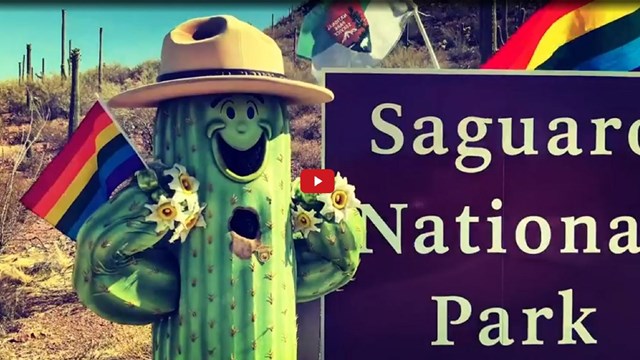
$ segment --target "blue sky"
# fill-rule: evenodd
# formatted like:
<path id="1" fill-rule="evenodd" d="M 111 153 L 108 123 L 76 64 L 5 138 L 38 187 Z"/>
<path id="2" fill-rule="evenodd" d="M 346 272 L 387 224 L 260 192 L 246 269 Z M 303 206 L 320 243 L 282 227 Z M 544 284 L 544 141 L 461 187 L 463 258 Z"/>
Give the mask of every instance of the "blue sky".
<path id="1" fill-rule="evenodd" d="M 26 43 L 32 43 L 32 60 L 35 74 L 40 73 L 42 57 L 46 62 L 46 73 L 59 73 L 61 58 L 61 8 L 66 9 L 66 41 L 71 40 L 72 46 L 81 49 L 81 70 L 96 67 L 98 62 L 98 50 L 99 28 L 103 26 L 103 61 L 107 63 L 120 63 L 126 65 L 134 65 L 146 60 L 159 58 L 163 38 L 173 27 L 186 20 L 196 17 L 229 13 L 262 29 L 271 25 L 271 13 L 275 14 L 275 21 L 287 15 L 291 4 L 284 3 L 266 4 L 242 4 L 234 5 L 227 3 L 218 5 L 148 6 L 99 5 L 93 6 L 62 5 L 0 6 L 0 80 L 16 78 L 18 73 L 18 64 L 26 50 Z M 67 44 L 64 51 L 68 51 Z"/>

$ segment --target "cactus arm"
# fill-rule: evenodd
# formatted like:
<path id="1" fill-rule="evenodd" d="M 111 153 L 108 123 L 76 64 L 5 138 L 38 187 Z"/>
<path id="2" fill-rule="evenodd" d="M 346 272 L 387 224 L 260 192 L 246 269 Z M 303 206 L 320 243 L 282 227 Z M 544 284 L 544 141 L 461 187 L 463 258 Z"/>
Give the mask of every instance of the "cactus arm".
<path id="1" fill-rule="evenodd" d="M 171 312 L 177 308 L 179 292 L 179 272 L 174 255 L 156 245 L 167 233 L 156 234 L 154 223 L 143 220 L 151 212 L 143 205 L 152 201 L 149 194 L 136 185 L 131 185 L 97 210 L 95 214 L 84 224 L 79 233 L 77 241 L 76 260 L 74 268 L 73 283 L 81 303 L 101 317 L 117 323 L 138 325 L 150 323 Z"/>
<path id="2" fill-rule="evenodd" d="M 352 280 L 360 263 L 360 251 L 364 243 L 365 234 L 364 230 L 363 219 L 358 210 L 353 209 L 349 215 L 349 219 L 337 224 L 326 221 L 319 225 L 321 231 L 309 233 L 308 239 L 294 239 L 296 251 L 297 269 L 297 279 L 296 298 L 297 302 L 308 302 L 319 298 L 342 287 Z"/>
<path id="3" fill-rule="evenodd" d="M 311 210 L 320 221 L 316 226 L 316 230 L 306 233 L 294 231 L 292 240 L 295 246 L 297 279 L 296 284 L 296 301 L 300 303 L 315 300 L 342 287 L 352 280 L 360 263 L 360 253 L 365 241 L 365 232 L 364 219 L 357 208 L 348 209 L 344 218 L 338 224 L 331 217 L 327 218 L 319 213 L 322 205 L 314 194 L 303 194 L 297 189 L 299 182 L 295 180 L 294 185 L 293 207 L 299 205 L 307 210 Z M 292 217 L 295 224 L 295 212 Z"/>

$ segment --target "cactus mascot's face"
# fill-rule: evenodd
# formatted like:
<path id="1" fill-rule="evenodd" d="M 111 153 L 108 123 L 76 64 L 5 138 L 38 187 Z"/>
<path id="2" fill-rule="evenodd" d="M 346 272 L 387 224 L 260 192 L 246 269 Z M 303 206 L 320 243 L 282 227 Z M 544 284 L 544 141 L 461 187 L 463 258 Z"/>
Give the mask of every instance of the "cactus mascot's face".
<path id="1" fill-rule="evenodd" d="M 237 181 L 250 181 L 261 175 L 265 168 L 267 155 L 269 151 L 269 140 L 281 133 L 285 121 L 286 111 L 285 106 L 281 98 L 270 96 L 246 94 L 222 94 L 218 96 L 213 96 L 210 105 L 211 118 L 207 128 L 207 137 L 210 139 L 216 165 L 225 176 Z"/>

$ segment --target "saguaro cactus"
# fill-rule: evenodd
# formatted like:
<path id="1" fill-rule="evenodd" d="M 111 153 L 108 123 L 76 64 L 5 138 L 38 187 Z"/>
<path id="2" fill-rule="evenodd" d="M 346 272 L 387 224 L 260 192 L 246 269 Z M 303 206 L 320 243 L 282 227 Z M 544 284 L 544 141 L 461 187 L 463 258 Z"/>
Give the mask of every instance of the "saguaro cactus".
<path id="1" fill-rule="evenodd" d="M 43 80 L 45 79 L 45 58 L 42 58 L 41 67 L 41 72 L 39 76 L 40 79 Z"/>
<path id="2" fill-rule="evenodd" d="M 20 62 L 18 62 L 18 80 L 19 84 L 22 84 L 22 63 Z"/>
<path id="3" fill-rule="evenodd" d="M 497 44 L 498 40 L 497 37 L 497 7 L 496 0 L 492 0 L 490 4 L 486 3 L 487 2 L 480 3 L 479 30 L 480 48 L 481 62 L 484 63 L 490 58 L 497 49 Z"/>
<path id="4" fill-rule="evenodd" d="M 67 64 L 70 72 L 71 70 L 71 56 L 72 46 L 72 42 L 70 39 L 68 42 L 68 48 L 69 50 L 67 58 Z"/>
<path id="5" fill-rule="evenodd" d="M 28 80 L 31 81 L 33 80 L 33 75 L 31 58 L 32 46 L 31 44 L 27 44 L 26 47 L 26 56 L 27 72 Z"/>
<path id="6" fill-rule="evenodd" d="M 509 17 L 508 13 L 509 9 L 508 4 L 509 0 L 504 0 L 503 5 L 502 26 L 502 31 L 499 31 L 500 38 L 501 42 L 501 46 L 505 44 L 508 39 L 510 35 L 509 30 Z"/>
<path id="7" fill-rule="evenodd" d="M 520 27 L 526 20 L 527 13 L 526 8 L 522 7 L 521 7 L 519 11 L 519 14 L 520 18 L 519 18 L 517 27 Z"/>
<path id="8" fill-rule="evenodd" d="M 166 164 L 180 162 L 199 182 L 196 188 L 193 182 L 180 175 L 170 175 L 182 182 L 182 187 L 196 192 L 205 205 L 202 214 L 206 227 L 195 227 L 196 216 L 190 224 L 194 228 L 180 245 L 160 242 L 166 233 L 155 233 L 156 224 L 138 221 L 149 212 L 142 204 L 149 201 L 139 180 L 102 208 L 80 229 L 74 274 L 74 285 L 82 302 L 98 314 L 114 321 L 135 324 L 153 322 L 153 360 L 196 360 L 220 359 L 253 360 L 297 360 L 295 303 L 314 300 L 345 285 L 353 276 L 359 263 L 359 250 L 364 242 L 364 221 L 356 209 L 352 209 L 348 217 L 321 220 L 303 207 L 322 208 L 319 198 L 300 194 L 298 185 L 291 186 L 291 140 L 285 103 L 278 98 L 238 94 L 225 96 L 197 96 L 165 101 L 159 106 L 155 126 L 155 157 Z M 131 274 L 138 274 L 138 286 L 118 285 Z M 247 134 L 256 139 L 255 145 L 232 126 L 245 123 Z M 310 225 L 307 232 L 293 234 L 292 220 L 296 224 Z M 135 260 L 115 259 L 121 254 L 126 257 L 136 251 Z M 338 195 L 338 202 L 347 201 L 349 195 Z M 248 147 L 245 151 L 234 150 L 236 145 Z M 292 204 L 292 189 L 297 203 Z M 94 272 L 103 266 L 105 271 Z"/>
<path id="9" fill-rule="evenodd" d="M 66 79 L 65 58 L 65 48 L 66 26 L 66 10 L 62 9 L 61 12 L 62 12 L 61 17 L 62 15 L 61 24 L 61 74 L 61 79 L 64 80 Z"/>
<path id="10" fill-rule="evenodd" d="M 71 74 L 71 87 L 70 96 L 69 119 L 68 135 L 70 139 L 78 124 L 79 114 L 79 102 L 78 85 L 79 81 L 78 77 L 80 57 L 80 50 L 76 48 L 76 49 L 71 50 L 70 59 L 71 66 L 70 70 Z"/>
<path id="11" fill-rule="evenodd" d="M 99 32 L 99 49 L 98 70 L 98 88 L 100 92 L 102 89 L 102 66 L 103 68 L 102 60 L 103 40 L 103 29 L 104 28 L 100 27 Z"/>
<path id="12" fill-rule="evenodd" d="M 33 73 L 31 59 L 31 51 L 32 49 L 31 44 L 26 44 L 26 75 L 27 73 L 26 82 L 26 105 L 27 109 L 31 109 L 32 100 L 31 95 L 31 91 L 30 87 L 33 80 Z"/>

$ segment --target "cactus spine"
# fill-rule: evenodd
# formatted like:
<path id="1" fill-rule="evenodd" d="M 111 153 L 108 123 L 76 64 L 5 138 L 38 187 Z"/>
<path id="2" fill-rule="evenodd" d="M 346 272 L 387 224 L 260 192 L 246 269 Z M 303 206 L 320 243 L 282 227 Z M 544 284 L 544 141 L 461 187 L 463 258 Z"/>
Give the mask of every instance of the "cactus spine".
<path id="1" fill-rule="evenodd" d="M 80 49 L 73 49 L 70 56 L 71 70 L 71 84 L 70 99 L 69 116 L 68 137 L 70 138 L 73 133 L 78 125 L 79 115 L 80 109 L 79 109 L 78 78 L 80 55 Z"/>
<path id="2" fill-rule="evenodd" d="M 154 141 L 155 157 L 167 164 L 180 163 L 200 181 L 199 196 L 208 205 L 205 209 L 206 228 L 193 228 L 186 242 L 175 246 L 180 265 L 181 285 L 179 309 L 176 315 L 164 318 L 153 325 L 154 359 L 193 360 L 215 359 L 260 360 L 266 359 L 289 360 L 296 359 L 295 270 L 289 220 L 291 166 L 289 125 L 287 118 L 269 142 L 264 175 L 247 183 L 233 182 L 216 169 L 211 140 L 207 136 L 208 106 L 197 102 L 207 101 L 205 96 L 166 101 L 158 109 Z M 243 260 L 231 250 L 230 219 L 235 211 L 241 212 L 243 208 L 253 208 L 259 216 L 260 241 L 272 249 L 270 259 L 262 261 L 255 255 Z"/>

